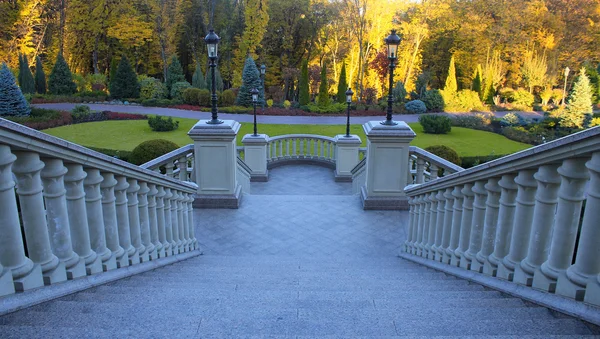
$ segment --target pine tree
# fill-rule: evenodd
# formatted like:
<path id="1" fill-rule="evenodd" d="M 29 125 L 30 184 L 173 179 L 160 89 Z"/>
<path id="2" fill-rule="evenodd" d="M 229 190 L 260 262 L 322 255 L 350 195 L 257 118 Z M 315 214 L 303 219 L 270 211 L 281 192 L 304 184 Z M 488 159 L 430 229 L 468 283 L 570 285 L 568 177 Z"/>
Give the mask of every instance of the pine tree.
<path id="1" fill-rule="evenodd" d="M 36 59 L 35 80 L 35 91 L 40 94 L 45 94 L 46 92 L 46 78 L 41 60 L 39 56 L 37 56 Z"/>
<path id="2" fill-rule="evenodd" d="M 196 68 L 192 78 L 192 86 L 199 89 L 207 89 L 206 82 L 201 69 L 200 63 L 196 63 Z"/>
<path id="3" fill-rule="evenodd" d="M 22 59 L 22 66 L 20 70 L 21 77 L 22 83 L 20 83 L 21 91 L 26 94 L 35 94 L 35 84 L 34 80 L 33 75 L 29 66 L 27 56 L 23 54 Z"/>
<path id="4" fill-rule="evenodd" d="M 472 90 L 476 92 L 479 96 L 481 100 L 484 100 L 483 96 L 484 92 L 483 87 L 483 82 L 482 67 L 479 63 L 475 71 L 475 74 L 472 85 Z"/>
<path id="5" fill-rule="evenodd" d="M 51 93 L 57 95 L 70 95 L 74 94 L 77 90 L 77 85 L 73 81 L 71 72 L 61 52 L 60 54 L 59 52 L 56 62 L 52 71 L 49 77 L 48 84 L 48 88 Z"/>
<path id="6" fill-rule="evenodd" d="M 215 67 L 216 92 L 222 92 L 224 88 L 224 86 L 222 78 L 218 67 Z M 210 68 L 209 68 L 206 75 L 206 79 L 207 89 L 212 92 L 212 77 Z"/>
<path id="7" fill-rule="evenodd" d="M 346 76 L 346 68 L 345 63 L 344 63 L 341 70 L 338 83 L 337 94 L 337 102 L 341 103 L 345 103 L 346 101 L 346 97 L 345 92 L 347 91 L 348 87 Z"/>
<path id="8" fill-rule="evenodd" d="M 448 74 L 445 84 L 444 91 L 448 94 L 452 94 L 457 92 L 458 90 L 456 75 L 454 56 L 452 56 L 450 62 Z"/>
<path id="9" fill-rule="evenodd" d="M 127 58 L 124 55 L 121 59 L 115 75 L 114 80 L 110 82 L 110 91 L 111 97 L 119 99 L 126 98 L 138 98 L 140 93 L 140 87 L 137 78 L 137 76 Z"/>
<path id="10" fill-rule="evenodd" d="M 24 73 L 23 68 L 23 55 L 20 53 L 18 54 L 19 70 L 17 78 L 18 85 L 22 87 L 23 81 L 23 77 Z"/>
<path id="11" fill-rule="evenodd" d="M 170 93 L 172 85 L 177 82 L 181 82 L 186 81 L 181 64 L 177 56 L 173 55 L 170 62 L 168 66 L 167 73 L 166 85 L 169 92 Z"/>
<path id="12" fill-rule="evenodd" d="M 113 57 L 111 60 L 109 75 L 109 83 L 113 81 L 116 77 L 117 69 L 118 69 L 119 61 L 116 57 Z"/>
<path id="13" fill-rule="evenodd" d="M 239 90 L 238 95 L 236 99 L 236 105 L 245 106 L 247 107 L 252 106 L 252 101 L 251 90 L 255 88 L 259 91 L 259 97 L 257 105 L 262 106 L 264 100 L 264 96 L 260 90 L 262 84 L 261 83 L 260 74 L 254 60 L 251 56 L 247 56 L 246 60 L 242 75 L 242 85 Z"/>
<path id="14" fill-rule="evenodd" d="M 310 97 L 308 77 L 308 63 L 305 59 L 302 64 L 301 73 L 299 81 L 299 104 L 302 106 L 308 105 L 310 101 Z"/>
<path id="15" fill-rule="evenodd" d="M 5 62 L 1 64 L 0 71 L 0 116 L 14 115 L 19 116 L 30 114 L 30 108 L 18 85 L 17 85 L 14 77 L 12 73 L 9 69 Z"/>
<path id="16" fill-rule="evenodd" d="M 581 67 L 580 73 L 573 86 L 568 98 L 568 102 L 567 113 L 563 116 L 560 125 L 566 127 L 583 127 L 583 123 L 586 115 L 593 113 L 592 95 L 590 81 L 586 74 L 585 67 Z"/>
<path id="17" fill-rule="evenodd" d="M 321 71 L 320 80 L 319 92 L 317 100 L 319 108 L 320 107 L 326 107 L 330 105 L 330 99 L 328 91 L 329 86 L 328 86 L 326 66 L 326 63 L 323 63 L 323 66 Z"/>

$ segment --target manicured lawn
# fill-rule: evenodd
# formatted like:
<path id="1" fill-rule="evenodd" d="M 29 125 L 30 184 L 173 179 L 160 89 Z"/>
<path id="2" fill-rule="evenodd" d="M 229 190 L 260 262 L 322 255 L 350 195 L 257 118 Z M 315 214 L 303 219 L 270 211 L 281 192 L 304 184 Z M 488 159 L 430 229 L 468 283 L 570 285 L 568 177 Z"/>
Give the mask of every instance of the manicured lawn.
<path id="1" fill-rule="evenodd" d="M 180 125 L 178 130 L 169 132 L 153 132 L 145 120 L 93 122 L 66 126 L 44 130 L 44 132 L 84 146 L 129 151 L 144 141 L 154 139 L 168 139 L 182 146 L 192 142 L 187 133 L 198 120 L 178 118 Z M 420 123 L 409 124 L 418 135 L 411 144 L 424 148 L 433 145 L 446 145 L 453 148 L 462 156 L 468 156 L 498 154 L 510 154 L 532 146 L 526 144 L 515 142 L 497 134 L 463 128 L 453 127 L 452 132 L 446 135 L 433 135 L 423 133 Z M 313 134 L 331 136 L 345 132 L 345 127 L 341 125 L 276 125 L 260 124 L 258 133 L 265 133 L 271 136 L 286 134 Z M 351 133 L 359 135 L 363 141 L 363 146 L 366 145 L 366 139 L 361 125 L 351 125 Z M 243 123 L 238 138 L 238 144 L 241 144 L 241 136 L 252 132 L 252 124 Z"/>

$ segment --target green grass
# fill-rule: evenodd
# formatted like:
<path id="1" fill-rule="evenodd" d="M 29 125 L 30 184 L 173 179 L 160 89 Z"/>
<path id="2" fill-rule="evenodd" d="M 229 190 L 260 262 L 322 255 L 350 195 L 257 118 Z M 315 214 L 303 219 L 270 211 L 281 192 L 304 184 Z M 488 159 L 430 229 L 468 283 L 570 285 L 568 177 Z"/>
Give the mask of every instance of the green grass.
<path id="1" fill-rule="evenodd" d="M 177 130 L 169 132 L 153 132 L 149 127 L 147 121 L 143 120 L 94 122 L 65 126 L 44 130 L 45 133 L 88 147 L 130 151 L 143 141 L 154 139 L 165 139 L 170 140 L 182 146 L 192 142 L 187 133 L 198 120 L 178 118 L 180 124 Z M 497 134 L 457 127 L 453 127 L 451 133 L 444 135 L 424 134 L 420 123 L 410 123 L 411 128 L 418 134 L 411 144 L 423 148 L 433 145 L 446 145 L 456 150 L 460 156 L 481 156 L 493 154 L 510 154 L 532 146 L 526 144 L 513 141 Z M 259 124 L 259 133 L 265 133 L 270 136 L 289 134 L 313 134 L 329 136 L 345 133 L 345 127 L 341 125 L 289 125 Z M 243 123 L 238 136 L 238 144 L 241 144 L 241 136 L 252 133 L 252 123 Z M 351 125 L 351 133 L 359 135 L 363 141 L 363 146 L 366 146 L 366 139 L 361 125 Z"/>

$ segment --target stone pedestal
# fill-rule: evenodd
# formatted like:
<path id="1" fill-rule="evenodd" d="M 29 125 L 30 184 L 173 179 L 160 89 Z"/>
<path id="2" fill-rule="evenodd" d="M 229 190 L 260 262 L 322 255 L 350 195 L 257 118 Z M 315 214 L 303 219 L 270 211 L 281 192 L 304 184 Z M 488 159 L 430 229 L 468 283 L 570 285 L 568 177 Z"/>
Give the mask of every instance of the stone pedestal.
<path id="1" fill-rule="evenodd" d="M 335 180 L 339 182 L 352 182 L 352 175 L 351 170 L 359 163 L 359 150 L 362 140 L 356 135 L 338 135 L 335 137 L 336 149 L 336 159 Z"/>
<path id="2" fill-rule="evenodd" d="M 240 203 L 242 186 L 237 182 L 236 171 L 237 162 L 236 139 L 241 124 L 232 120 L 224 120 L 222 124 L 215 125 L 207 124 L 208 120 L 201 120 L 187 133 L 194 142 L 194 168 L 196 181 L 198 189 L 193 206 L 197 208 L 238 208 Z"/>
<path id="3" fill-rule="evenodd" d="M 378 121 L 371 121 L 362 125 L 368 140 L 367 145 L 368 149 L 367 153 L 366 182 L 365 186 L 361 188 L 361 198 L 364 210 L 405 210 L 409 208 L 407 199 L 404 189 L 407 184 L 409 155 L 409 144 L 417 134 L 403 121 L 394 126 L 383 125 Z"/>
<path id="4" fill-rule="evenodd" d="M 243 137 L 242 142 L 244 146 L 244 161 L 250 168 L 252 170 L 251 177 L 251 182 L 268 182 L 267 156 L 267 146 L 269 138 L 267 134 L 260 134 L 256 135 L 248 134 Z"/>

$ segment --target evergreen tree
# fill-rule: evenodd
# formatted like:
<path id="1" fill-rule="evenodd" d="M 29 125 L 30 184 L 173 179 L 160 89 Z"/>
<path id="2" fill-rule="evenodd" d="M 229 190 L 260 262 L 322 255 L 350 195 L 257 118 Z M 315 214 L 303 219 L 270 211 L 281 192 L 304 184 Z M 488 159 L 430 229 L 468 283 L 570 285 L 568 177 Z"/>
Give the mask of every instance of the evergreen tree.
<path id="1" fill-rule="evenodd" d="M 592 95 L 590 81 L 586 74 L 585 67 L 581 67 L 580 73 L 573 86 L 568 98 L 568 102 L 567 113 L 563 116 L 560 124 L 565 127 L 576 127 L 580 128 L 583 127 L 585 116 L 593 113 Z"/>
<path id="2" fill-rule="evenodd" d="M 35 93 L 35 84 L 34 80 L 33 75 L 29 66 L 27 56 L 22 54 L 22 64 L 20 70 L 20 77 L 22 81 L 19 85 L 20 85 L 22 92 L 26 94 L 31 94 Z"/>
<path id="3" fill-rule="evenodd" d="M 111 97 L 119 99 L 126 98 L 138 98 L 140 94 L 140 87 L 137 78 L 137 76 L 127 58 L 124 55 L 121 59 L 115 75 L 114 80 L 110 82 L 110 91 Z"/>
<path id="4" fill-rule="evenodd" d="M 51 73 L 49 77 L 48 84 L 48 88 L 51 93 L 57 95 L 70 95 L 74 94 L 77 90 L 77 85 L 73 81 L 71 72 L 62 54 L 63 53 L 59 53 L 55 64 Z"/>
<path id="5" fill-rule="evenodd" d="M 308 78 L 308 61 L 304 60 L 302 64 L 301 73 L 299 81 L 299 104 L 302 106 L 308 105 L 310 101 L 309 83 Z"/>
<path id="6" fill-rule="evenodd" d="M 328 90 L 328 83 L 327 78 L 326 63 L 323 63 L 323 66 L 321 70 L 320 81 L 319 92 L 317 100 L 319 108 L 320 107 L 326 107 L 330 105 L 330 100 Z"/>
<path id="7" fill-rule="evenodd" d="M 118 69 L 119 61 L 116 57 L 113 57 L 111 60 L 109 75 L 109 83 L 113 81 L 116 77 L 117 69 Z"/>
<path id="8" fill-rule="evenodd" d="M 169 92 L 170 93 L 172 85 L 177 82 L 181 82 L 186 81 L 181 64 L 177 56 L 173 55 L 170 62 L 168 66 L 167 73 L 166 85 Z"/>
<path id="9" fill-rule="evenodd" d="M 236 99 L 236 105 L 249 107 L 253 105 L 252 100 L 251 90 L 255 88 L 259 91 L 259 97 L 257 105 L 261 107 L 264 100 L 264 96 L 260 90 L 261 84 L 260 74 L 254 60 L 251 56 L 247 56 L 242 75 L 242 84 L 239 90 L 238 95 Z"/>
<path id="10" fill-rule="evenodd" d="M 9 69 L 5 62 L 1 64 L 0 71 L 0 116 L 14 115 L 19 116 L 30 114 L 30 108 L 18 85 L 17 85 L 14 77 L 12 73 Z"/>
<path id="11" fill-rule="evenodd" d="M 201 69 L 200 63 L 196 63 L 196 68 L 192 78 L 192 86 L 199 89 L 207 89 L 206 82 Z"/>
<path id="12" fill-rule="evenodd" d="M 479 96 L 481 100 L 484 100 L 483 93 L 484 95 L 483 84 L 483 80 L 482 69 L 481 64 L 478 64 L 476 71 L 475 69 L 475 74 L 472 85 L 472 90 L 476 92 Z"/>
<path id="13" fill-rule="evenodd" d="M 216 92 L 222 92 L 224 88 L 223 80 L 222 78 L 218 67 L 215 67 Z M 206 75 L 206 79 L 207 89 L 212 92 L 212 76 L 210 68 L 209 68 Z"/>
<path id="14" fill-rule="evenodd" d="M 458 90 L 456 75 L 454 56 L 452 56 L 450 62 L 448 74 L 445 84 L 444 91 L 448 94 L 452 94 L 457 92 Z"/>
<path id="15" fill-rule="evenodd" d="M 339 77 L 337 92 L 337 102 L 341 103 L 345 103 L 346 101 L 346 97 L 345 92 L 346 92 L 348 88 L 345 63 L 344 63 L 341 70 Z"/>
<path id="16" fill-rule="evenodd" d="M 46 78 L 41 60 L 39 56 L 37 56 L 36 59 L 35 80 L 35 91 L 40 94 L 45 94 L 46 92 Z"/>
<path id="17" fill-rule="evenodd" d="M 18 85 L 22 87 L 23 81 L 23 77 L 24 73 L 23 68 L 23 55 L 20 53 L 18 54 L 19 70 L 17 78 Z"/>

